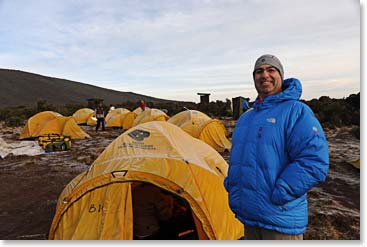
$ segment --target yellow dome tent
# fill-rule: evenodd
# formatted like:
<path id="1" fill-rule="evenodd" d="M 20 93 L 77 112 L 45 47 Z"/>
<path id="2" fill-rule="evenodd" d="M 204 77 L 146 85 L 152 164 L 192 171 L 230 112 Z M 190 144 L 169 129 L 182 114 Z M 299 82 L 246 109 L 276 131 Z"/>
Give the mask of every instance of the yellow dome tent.
<path id="1" fill-rule="evenodd" d="M 34 115 L 28 119 L 26 125 L 24 126 L 20 135 L 20 139 L 32 138 L 37 137 L 39 132 L 44 125 L 50 120 L 62 115 L 56 112 L 50 111 L 44 111 Z"/>
<path id="2" fill-rule="evenodd" d="M 137 115 L 134 111 L 132 112 L 127 113 L 124 119 L 123 126 L 122 126 L 124 130 L 129 129 L 132 127 L 133 127 L 134 120 L 136 119 Z"/>
<path id="3" fill-rule="evenodd" d="M 225 150 L 231 150 L 231 142 L 227 139 L 226 134 L 226 130 L 223 124 L 219 120 L 211 118 L 205 114 L 199 111 L 193 110 L 185 110 L 175 115 L 168 120 L 168 122 L 178 126 L 186 132 L 192 136 L 201 140 L 205 142 L 211 146 L 219 152 L 223 152 Z"/>
<path id="4" fill-rule="evenodd" d="M 90 138 L 90 136 L 81 129 L 77 124 L 74 118 L 70 116 L 70 117 L 59 116 L 47 122 L 39 131 L 39 132 L 35 134 L 38 136 L 49 134 L 57 134 L 65 136 L 68 136 L 73 139 L 77 139 Z"/>
<path id="5" fill-rule="evenodd" d="M 133 125 L 134 121 L 139 114 L 143 112 L 141 108 L 139 107 L 137 108 L 131 112 L 127 113 L 124 119 L 123 125 L 123 129 L 129 129 L 133 127 Z M 147 110 L 151 108 L 147 107 L 144 109 Z"/>
<path id="6" fill-rule="evenodd" d="M 137 107 L 133 112 L 137 114 L 138 115 L 143 112 L 141 108 L 142 107 Z M 151 109 L 152 108 L 146 107 L 145 106 L 145 110 Z"/>
<path id="7" fill-rule="evenodd" d="M 97 119 L 94 115 L 94 112 L 93 114 L 89 119 L 88 117 L 87 124 L 89 126 L 96 126 L 97 124 Z"/>
<path id="8" fill-rule="evenodd" d="M 124 122 L 125 118 L 130 111 L 124 108 L 116 108 L 108 113 L 106 117 L 106 122 L 107 122 L 105 127 L 123 127 Z"/>
<path id="9" fill-rule="evenodd" d="M 152 121 L 167 121 L 169 118 L 169 116 L 165 113 L 162 111 L 158 109 L 151 108 L 147 109 L 147 107 L 145 110 L 138 114 L 133 123 L 133 126 L 138 126 L 136 125 Z"/>
<path id="10" fill-rule="evenodd" d="M 87 124 L 88 120 L 93 117 L 95 111 L 89 108 L 82 108 L 78 110 L 71 116 L 75 119 L 75 120 L 77 124 Z"/>
<path id="11" fill-rule="evenodd" d="M 227 174 L 228 165 L 224 159 L 212 148 L 203 142 L 192 137 L 176 126 L 166 122 L 149 122 L 135 127 L 127 131 L 114 140 L 94 162 L 88 171 L 80 174 L 67 185 L 60 196 L 49 234 L 49 239 L 133 239 L 133 222 L 132 187 L 135 182 L 146 182 L 170 192 L 187 202 L 190 207 L 199 239 L 208 239 L 229 240 L 238 239 L 243 236 L 244 227 L 235 217 L 228 205 L 228 196 L 223 185 L 224 178 Z"/>

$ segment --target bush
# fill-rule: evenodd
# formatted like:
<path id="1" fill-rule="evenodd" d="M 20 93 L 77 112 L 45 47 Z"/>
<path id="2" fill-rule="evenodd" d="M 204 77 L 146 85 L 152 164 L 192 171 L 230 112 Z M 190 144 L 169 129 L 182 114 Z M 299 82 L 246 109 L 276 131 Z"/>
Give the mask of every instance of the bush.
<path id="1" fill-rule="evenodd" d="M 9 117 L 9 118 L 5 120 L 5 124 L 9 127 L 16 127 L 23 126 L 24 124 L 24 119 L 18 116 L 13 116 Z"/>
<path id="2" fill-rule="evenodd" d="M 351 131 L 351 132 L 356 138 L 360 140 L 360 127 L 358 126 L 359 127 L 355 126 L 357 127 L 353 127 Z"/>

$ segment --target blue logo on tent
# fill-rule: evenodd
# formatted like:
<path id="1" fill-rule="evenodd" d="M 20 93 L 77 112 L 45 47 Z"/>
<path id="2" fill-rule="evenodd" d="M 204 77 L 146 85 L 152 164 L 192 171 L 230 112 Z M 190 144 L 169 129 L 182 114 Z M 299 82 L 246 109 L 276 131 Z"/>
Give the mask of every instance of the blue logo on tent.
<path id="1" fill-rule="evenodd" d="M 147 131 L 142 130 L 138 129 L 137 129 L 133 131 L 128 134 L 132 139 L 139 141 L 141 141 L 146 138 L 150 136 L 150 133 Z"/>

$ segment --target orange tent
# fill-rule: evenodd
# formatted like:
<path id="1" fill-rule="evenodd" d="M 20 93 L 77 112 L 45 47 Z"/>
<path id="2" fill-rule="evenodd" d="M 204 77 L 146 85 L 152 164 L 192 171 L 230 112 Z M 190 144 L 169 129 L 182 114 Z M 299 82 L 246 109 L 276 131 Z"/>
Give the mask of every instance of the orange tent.
<path id="1" fill-rule="evenodd" d="M 34 115 L 28 119 L 26 125 L 24 126 L 20 135 L 20 139 L 32 138 L 37 137 L 39 132 L 46 123 L 54 118 L 62 116 L 62 115 L 56 112 L 50 111 L 44 111 Z"/>

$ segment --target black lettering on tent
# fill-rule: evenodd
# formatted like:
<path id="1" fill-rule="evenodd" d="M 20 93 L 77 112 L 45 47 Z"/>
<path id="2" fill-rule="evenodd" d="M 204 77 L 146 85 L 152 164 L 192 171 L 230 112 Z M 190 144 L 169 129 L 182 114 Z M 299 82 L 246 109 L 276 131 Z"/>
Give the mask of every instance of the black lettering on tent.
<path id="1" fill-rule="evenodd" d="M 93 213 L 97 210 L 96 209 L 94 205 L 95 204 L 91 204 L 89 207 L 88 213 L 89 211 L 89 213 Z"/>
<path id="2" fill-rule="evenodd" d="M 68 205 L 65 209 L 61 214 L 52 234 L 54 234 L 57 230 L 59 226 L 60 222 L 63 217 L 73 205 L 83 198 L 85 195 L 99 189 L 113 184 L 126 183 L 130 183 L 134 181 L 135 180 L 129 180 L 127 181 L 115 181 L 100 185 L 86 191 L 80 195 Z M 181 231 L 179 235 L 180 239 L 190 239 L 197 240 L 198 238 L 196 231 L 196 227 L 192 218 L 192 222 L 191 225 L 193 230 L 194 228 L 194 232 L 190 231 L 188 231 L 189 235 L 186 231 Z M 186 199 L 182 197 L 178 197 L 182 200 L 186 201 L 187 205 L 188 212 L 188 216 L 192 215 L 191 210 L 191 208 Z M 91 204 L 89 208 L 90 212 L 91 213 L 95 212 L 97 209 L 94 204 Z M 175 191 L 178 195 L 184 194 L 184 190 L 182 188 Z M 99 204 L 98 208 L 98 212 L 102 212 L 104 208 L 103 205 Z M 185 227 L 187 225 L 185 224 L 174 224 L 177 226 L 181 227 Z M 69 199 L 68 201 L 63 203 L 70 203 Z M 194 234 L 194 237 L 191 236 Z M 183 236 L 183 234 L 185 235 L 187 236 Z"/>
<path id="3" fill-rule="evenodd" d="M 96 207 L 94 204 L 91 204 L 89 207 L 88 213 L 89 211 L 89 213 L 93 213 L 97 212 L 99 213 L 103 211 L 104 208 L 102 204 L 98 204 L 98 212 Z"/>
<path id="4" fill-rule="evenodd" d="M 65 213 L 76 203 L 81 199 L 87 194 L 92 192 L 103 187 L 113 184 L 122 183 L 131 182 L 129 181 L 112 181 L 114 182 L 109 182 L 105 184 L 103 184 L 99 186 L 97 186 L 89 190 L 88 190 L 79 196 L 67 206 L 65 210 L 64 210 L 60 216 L 59 220 L 56 224 L 56 226 L 54 230 L 54 232 L 56 232 L 60 222 Z M 64 203 L 68 203 L 71 201 L 64 199 Z"/>

